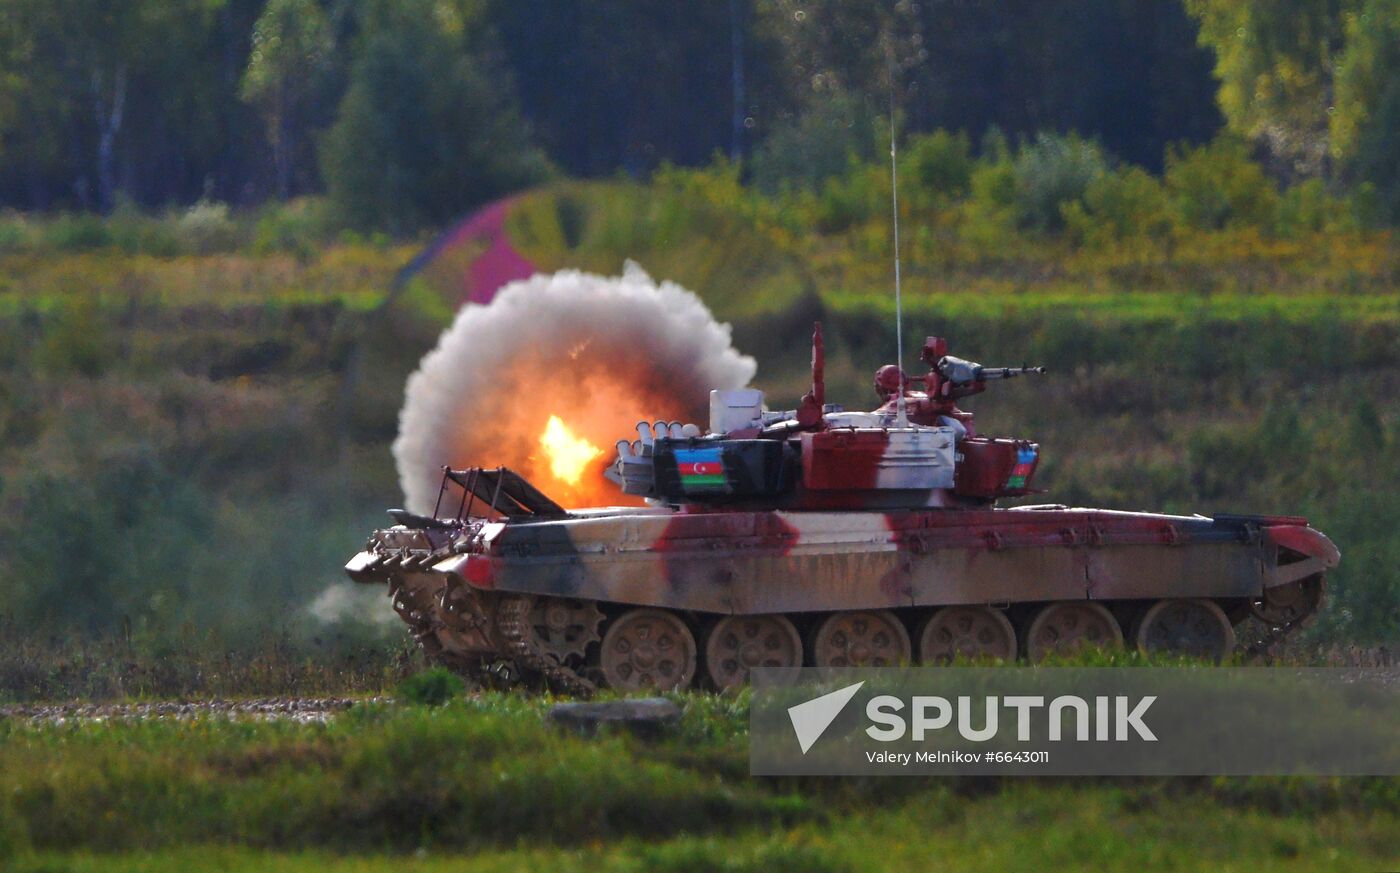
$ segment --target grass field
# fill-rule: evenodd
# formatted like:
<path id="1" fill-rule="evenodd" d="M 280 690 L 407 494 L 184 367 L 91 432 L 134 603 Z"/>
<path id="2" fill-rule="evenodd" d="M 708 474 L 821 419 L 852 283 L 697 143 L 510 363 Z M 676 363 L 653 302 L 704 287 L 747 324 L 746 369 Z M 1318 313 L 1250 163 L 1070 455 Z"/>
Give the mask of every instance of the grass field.
<path id="1" fill-rule="evenodd" d="M 697 695 L 681 697 L 686 716 L 674 735 L 650 741 L 619 734 L 583 740 L 545 725 L 541 699 L 489 694 L 438 708 L 366 704 L 323 725 L 213 721 L 47 725 L 0 724 L 1 845 L 13 870 L 512 870 L 703 870 L 1140 869 L 1390 869 L 1400 858 L 1400 795 L 1393 780 L 1334 779 L 1046 780 L 942 779 L 753 779 L 747 776 L 746 700 Z"/>

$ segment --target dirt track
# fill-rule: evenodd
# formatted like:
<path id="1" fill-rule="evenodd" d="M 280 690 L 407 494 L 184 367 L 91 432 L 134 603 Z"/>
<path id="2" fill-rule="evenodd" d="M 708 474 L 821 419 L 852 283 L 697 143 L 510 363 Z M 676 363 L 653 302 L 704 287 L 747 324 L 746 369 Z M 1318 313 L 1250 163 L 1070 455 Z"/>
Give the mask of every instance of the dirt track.
<path id="1" fill-rule="evenodd" d="M 99 703 L 20 704 L 0 706 L 0 720 L 15 719 L 56 724 L 91 721 L 160 719 L 169 720 L 186 720 L 203 717 L 246 718 L 261 720 L 291 720 L 303 723 L 321 721 L 346 710 L 356 703 L 378 701 L 384 698 L 309 698 L 282 697 L 241 700 L 220 700 L 191 702 Z"/>

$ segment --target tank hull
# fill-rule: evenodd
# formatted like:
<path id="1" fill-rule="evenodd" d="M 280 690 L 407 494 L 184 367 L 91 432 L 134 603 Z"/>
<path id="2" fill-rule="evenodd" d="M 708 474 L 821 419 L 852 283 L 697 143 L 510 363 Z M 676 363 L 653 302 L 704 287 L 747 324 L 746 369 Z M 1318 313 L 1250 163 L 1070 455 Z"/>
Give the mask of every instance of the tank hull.
<path id="1" fill-rule="evenodd" d="M 558 520 L 484 524 L 475 553 L 454 555 L 421 567 L 479 590 L 584 599 L 718 614 L 753 614 L 1077 599 L 1122 600 L 1175 597 L 1252 598 L 1266 589 L 1334 567 L 1339 556 L 1329 540 L 1297 519 L 1228 516 L 1219 519 L 1081 509 L 1007 509 L 980 511 L 845 512 L 837 513 L 761 512 L 644 513 L 629 509 Z"/>
<path id="2" fill-rule="evenodd" d="M 1051 508 L 822 512 L 601 509 L 549 519 L 456 522 L 421 529 L 399 526 L 378 532 L 346 568 L 356 581 L 388 583 L 396 607 L 430 650 L 486 659 L 509 651 L 494 611 L 504 598 L 594 603 L 607 615 L 640 607 L 676 612 L 697 629 L 721 616 L 781 616 L 802 628 L 828 614 L 887 611 L 913 629 L 941 607 L 974 606 L 1016 614 L 1044 604 L 1097 601 L 1112 608 L 1125 629 L 1154 602 L 1207 599 L 1238 621 L 1272 589 L 1317 580 L 1340 559 L 1331 541 L 1298 518 L 1258 516 L 1199 517 L 1056 507 Z"/>

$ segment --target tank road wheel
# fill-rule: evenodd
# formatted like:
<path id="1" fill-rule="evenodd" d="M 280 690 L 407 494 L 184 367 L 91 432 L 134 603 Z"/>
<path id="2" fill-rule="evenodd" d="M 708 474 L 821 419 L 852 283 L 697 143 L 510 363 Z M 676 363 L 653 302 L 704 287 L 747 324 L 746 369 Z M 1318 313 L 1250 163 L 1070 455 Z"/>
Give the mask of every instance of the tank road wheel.
<path id="1" fill-rule="evenodd" d="M 751 670 L 757 667 L 802 667 L 803 650 L 801 638 L 791 621 L 780 615 L 736 615 L 723 618 L 712 628 L 706 640 L 705 658 L 708 674 L 717 687 L 724 688 L 742 686 L 748 682 Z"/>
<path id="2" fill-rule="evenodd" d="M 830 668 L 857 667 L 891 667 L 912 660 L 911 642 L 907 630 L 894 614 L 886 610 L 841 612 L 831 615 L 821 623 L 812 641 L 813 662 L 817 667 Z"/>
<path id="3" fill-rule="evenodd" d="M 922 663 L 949 663 L 957 657 L 974 658 L 989 658 L 1010 661 L 1015 659 L 1017 652 L 1017 638 L 1012 624 L 1002 611 L 984 606 L 951 606 L 938 609 L 927 621 L 919 638 L 919 658 Z"/>
<path id="4" fill-rule="evenodd" d="M 1260 599 L 1253 601 L 1250 605 L 1250 613 L 1270 627 L 1290 627 L 1311 618 L 1322 607 L 1324 588 L 1322 576 L 1312 576 L 1295 582 L 1265 589 Z"/>
<path id="5" fill-rule="evenodd" d="M 602 613 L 592 601 L 561 598 L 542 597 L 536 599 L 528 615 L 528 621 L 533 633 L 533 642 L 540 651 L 553 657 L 562 664 L 570 655 L 583 656 L 588 645 L 600 639 L 598 629 L 603 619 Z"/>
<path id="6" fill-rule="evenodd" d="M 1029 626 L 1026 637 L 1026 653 L 1031 662 L 1037 662 L 1052 654 L 1066 653 L 1082 648 L 1117 648 L 1123 644 L 1122 630 L 1113 615 L 1101 604 L 1090 601 L 1066 601 L 1046 605 L 1037 614 Z"/>
<path id="7" fill-rule="evenodd" d="M 1234 629 L 1223 611 L 1215 602 L 1205 599 L 1170 599 L 1159 601 L 1151 606 L 1139 621 L 1135 641 L 1139 650 L 1145 653 L 1166 652 L 1211 658 L 1218 663 L 1230 654 L 1236 643 Z"/>
<path id="8" fill-rule="evenodd" d="M 697 646 L 691 631 L 680 618 L 671 613 L 659 609 L 641 608 L 628 611 L 612 623 L 603 637 L 600 656 L 600 667 L 609 687 L 621 691 L 631 691 L 645 689 L 670 690 L 688 687 L 694 679 L 697 663 Z"/>

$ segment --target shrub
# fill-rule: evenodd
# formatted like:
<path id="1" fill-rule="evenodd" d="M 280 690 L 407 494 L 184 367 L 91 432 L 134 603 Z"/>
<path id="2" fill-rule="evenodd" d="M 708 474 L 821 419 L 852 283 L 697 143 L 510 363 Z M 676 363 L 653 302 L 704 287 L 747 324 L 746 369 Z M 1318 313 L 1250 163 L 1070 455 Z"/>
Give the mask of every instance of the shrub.
<path id="1" fill-rule="evenodd" d="M 1179 220 L 1187 226 L 1202 230 L 1218 230 L 1228 227 L 1249 226 L 1265 228 L 1273 226 L 1278 196 L 1258 164 L 1250 160 L 1242 143 L 1222 137 L 1207 145 L 1195 147 L 1181 145 L 1168 147 L 1165 159 L 1164 182 Z"/>
<path id="2" fill-rule="evenodd" d="M 104 321 L 90 302 L 79 300 L 68 302 L 58 310 L 47 325 L 36 352 L 36 363 L 41 371 L 57 375 L 74 374 L 90 378 L 100 376 L 114 357 L 115 350 Z"/>
<path id="3" fill-rule="evenodd" d="M 844 94 L 839 94 L 815 102 L 797 117 L 777 124 L 751 159 L 752 179 L 757 188 L 769 194 L 790 190 L 819 191 L 827 180 L 848 174 L 851 162 L 871 162 L 880 151 L 880 124 L 868 101 Z"/>
<path id="4" fill-rule="evenodd" d="M 159 257 L 175 257 L 181 253 L 182 247 L 175 221 L 155 218 L 143 212 L 137 204 L 126 198 L 120 198 L 115 209 L 104 219 L 109 244 L 127 254 L 144 254 Z"/>
<path id="5" fill-rule="evenodd" d="M 964 198 L 969 192 L 975 163 L 971 155 L 969 138 L 964 131 L 954 134 L 939 129 L 931 134 L 912 137 L 901 153 L 901 181 L 906 181 L 911 203 L 918 205 L 940 203 Z"/>
<path id="6" fill-rule="evenodd" d="M 128 619 L 141 629 L 149 622 L 175 624 L 175 612 L 191 605 L 193 588 L 201 581 L 202 540 L 210 531 L 210 511 L 196 487 L 165 468 L 154 452 L 141 448 L 122 454 L 104 453 L 83 458 L 97 474 L 84 478 L 34 474 L 18 481 L 6 521 L 0 524 L 0 533 L 9 542 L 0 587 L 7 613 L 35 629 L 81 628 L 92 633 L 114 629 Z"/>
<path id="7" fill-rule="evenodd" d="M 0 216 L 0 252 L 8 252 L 21 250 L 32 245 L 35 236 L 34 226 L 24 214 L 7 210 Z"/>
<path id="8" fill-rule="evenodd" d="M 1015 232 L 1016 214 L 1016 174 L 1014 165 L 1006 156 L 995 159 L 979 161 L 972 173 L 970 181 L 971 197 L 964 207 L 960 230 L 962 238 L 975 246 L 984 248 L 999 247 L 1005 244 Z"/>
<path id="9" fill-rule="evenodd" d="M 824 233 L 842 232 L 867 222 L 875 216 L 888 213 L 890 202 L 890 181 L 887 171 L 878 165 L 858 162 L 853 158 L 844 175 L 827 179 L 817 199 L 815 217 L 817 229 Z"/>
<path id="10" fill-rule="evenodd" d="M 73 252 L 94 250 L 109 245 L 112 241 L 108 225 L 99 215 L 87 213 L 62 215 L 49 224 L 44 235 L 45 242 L 54 249 Z"/>
<path id="11" fill-rule="evenodd" d="M 326 238 L 334 226 L 325 201 L 311 198 L 300 198 L 267 207 L 259 217 L 254 228 L 253 249 L 255 254 L 263 255 L 275 252 L 287 252 L 305 260 L 311 257 L 317 244 Z"/>
<path id="12" fill-rule="evenodd" d="M 177 218 L 178 232 L 186 250 L 201 254 L 234 249 L 238 242 L 237 227 L 230 218 L 228 204 L 201 199 Z"/>
<path id="13" fill-rule="evenodd" d="M 396 690 L 396 698 L 403 702 L 428 706 L 440 706 L 464 694 L 466 689 L 465 682 L 454 673 L 444 667 L 433 667 L 409 677 L 399 684 Z"/>
<path id="14" fill-rule="evenodd" d="M 1042 133 L 1037 135 L 1033 143 L 1022 148 L 1015 161 L 1015 187 L 1018 218 L 1023 226 L 1042 231 L 1058 231 L 1064 227 L 1064 205 L 1080 200 L 1091 183 L 1107 171 L 1107 162 L 1099 146 L 1072 133 L 1064 136 Z"/>
<path id="15" fill-rule="evenodd" d="M 1319 179 L 1310 179 L 1288 188 L 1278 200 L 1276 230 L 1280 235 L 1292 237 L 1332 230 L 1352 230 L 1356 224 L 1351 205 L 1344 199 L 1332 196 L 1326 189 L 1324 182 Z"/>
<path id="16" fill-rule="evenodd" d="M 1129 167 L 1106 173 L 1093 180 L 1086 188 L 1082 200 L 1064 204 L 1064 218 L 1069 229 L 1080 242 L 1093 244 L 1136 238 L 1158 238 L 1170 232 L 1173 222 L 1165 190 L 1159 181 L 1139 167 Z"/>

